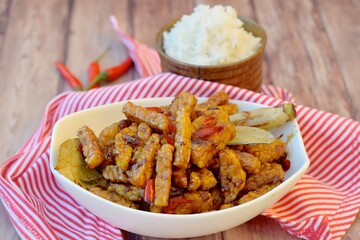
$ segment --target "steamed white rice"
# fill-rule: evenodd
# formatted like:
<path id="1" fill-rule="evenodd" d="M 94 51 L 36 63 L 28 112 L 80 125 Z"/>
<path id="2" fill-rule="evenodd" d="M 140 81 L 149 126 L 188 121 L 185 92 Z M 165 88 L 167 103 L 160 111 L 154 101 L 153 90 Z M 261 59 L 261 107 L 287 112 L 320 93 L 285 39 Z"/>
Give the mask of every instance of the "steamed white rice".
<path id="1" fill-rule="evenodd" d="M 185 15 L 171 28 L 169 32 L 164 32 L 163 37 L 164 38 L 163 47 L 167 55 L 182 62 L 198 65 L 212 65 L 232 63 L 246 58 L 256 52 L 261 45 L 261 39 L 244 30 L 243 23 L 238 17 L 235 9 L 229 6 L 224 6 L 218 5 L 211 7 L 204 5 L 198 5 L 191 15 Z"/>

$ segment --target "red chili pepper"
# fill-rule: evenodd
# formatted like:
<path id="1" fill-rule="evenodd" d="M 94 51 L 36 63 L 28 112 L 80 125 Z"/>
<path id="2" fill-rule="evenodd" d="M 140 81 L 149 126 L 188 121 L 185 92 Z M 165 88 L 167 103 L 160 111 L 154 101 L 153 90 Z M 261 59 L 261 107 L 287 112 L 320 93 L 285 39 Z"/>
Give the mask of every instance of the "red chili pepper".
<path id="1" fill-rule="evenodd" d="M 212 127 L 201 128 L 199 129 L 194 133 L 197 138 L 199 139 L 206 140 L 215 134 L 221 131 L 224 128 L 221 126 L 210 126 Z"/>
<path id="2" fill-rule="evenodd" d="M 107 47 L 103 53 L 96 59 L 92 62 L 90 64 L 88 68 L 87 74 L 88 76 L 88 82 L 89 84 L 99 75 L 100 71 L 100 67 L 99 63 L 100 61 L 105 55 L 109 50 L 111 48 Z M 94 88 L 99 87 L 99 84 L 96 84 L 91 87 Z"/>
<path id="3" fill-rule="evenodd" d="M 95 79 L 91 82 L 87 88 L 88 89 L 90 89 L 95 85 L 102 81 L 110 82 L 115 80 L 117 79 L 127 71 L 129 70 L 133 63 L 131 58 L 129 56 L 128 58 L 123 61 L 123 62 L 116 66 L 108 69 L 99 73 Z"/>
<path id="4" fill-rule="evenodd" d="M 81 82 L 76 76 L 72 74 L 68 68 L 63 64 L 59 62 L 55 62 L 55 65 L 58 70 L 64 79 L 69 84 L 72 89 L 78 91 L 83 90 L 83 86 Z"/>
<path id="5" fill-rule="evenodd" d="M 146 184 L 144 192 L 144 201 L 149 202 L 147 203 L 151 203 L 154 202 L 155 194 L 155 179 L 149 179 L 146 183 Z"/>
<path id="6" fill-rule="evenodd" d="M 146 107 L 147 110 L 154 111 L 158 113 L 162 113 L 162 110 L 158 107 Z"/>
<path id="7" fill-rule="evenodd" d="M 163 130 L 163 135 L 168 144 L 175 146 L 174 145 L 174 138 L 172 138 L 169 134 L 164 131 Z"/>

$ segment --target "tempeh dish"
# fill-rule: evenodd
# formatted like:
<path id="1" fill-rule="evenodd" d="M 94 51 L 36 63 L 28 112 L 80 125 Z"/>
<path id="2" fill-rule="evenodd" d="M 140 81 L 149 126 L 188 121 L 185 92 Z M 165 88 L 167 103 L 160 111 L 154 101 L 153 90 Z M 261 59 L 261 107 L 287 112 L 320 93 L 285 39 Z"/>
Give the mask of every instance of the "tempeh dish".
<path id="1" fill-rule="evenodd" d="M 94 194 L 120 205 L 145 211 L 170 214 L 192 214 L 220 210 L 246 203 L 268 192 L 283 182 L 285 171 L 289 169 L 291 163 L 287 160 L 286 143 L 278 136 L 272 136 L 267 128 L 280 126 L 296 117 L 295 107 L 291 104 L 248 111 L 244 111 L 229 101 L 229 96 L 222 90 L 200 103 L 192 93 L 182 92 L 175 97 L 170 104 L 165 106 L 143 107 L 135 104 L 130 101 L 124 104 L 122 111 L 126 117 L 104 128 L 98 135 L 87 125 L 77 130 L 77 138 L 67 140 L 60 147 L 56 169 L 72 181 Z"/>

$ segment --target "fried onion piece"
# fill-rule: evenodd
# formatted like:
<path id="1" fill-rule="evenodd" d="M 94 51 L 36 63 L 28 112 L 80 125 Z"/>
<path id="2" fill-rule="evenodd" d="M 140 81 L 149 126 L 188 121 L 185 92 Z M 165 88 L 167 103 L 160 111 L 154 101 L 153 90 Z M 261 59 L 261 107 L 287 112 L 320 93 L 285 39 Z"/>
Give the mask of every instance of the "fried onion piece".
<path id="1" fill-rule="evenodd" d="M 170 121 L 169 117 L 161 113 L 154 111 L 149 110 L 141 106 L 134 105 L 132 102 L 127 102 L 123 107 L 123 112 L 126 116 L 129 119 L 134 122 L 139 124 L 139 123 L 143 122 L 147 123 L 150 127 L 163 131 L 169 131 Z"/>
<path id="2" fill-rule="evenodd" d="M 105 159 L 105 157 L 100 145 L 98 139 L 92 129 L 91 130 L 88 126 L 84 126 L 78 130 L 77 135 L 79 138 L 82 145 L 82 150 L 85 157 L 85 161 L 87 165 L 90 169 L 93 169 L 100 165 Z"/>
<path id="3" fill-rule="evenodd" d="M 243 170 L 239 160 L 236 157 L 235 151 L 228 148 L 224 148 L 226 149 L 219 151 L 220 165 L 220 174 L 221 186 L 224 193 L 225 198 L 224 203 L 229 203 L 233 201 L 237 196 L 240 191 L 245 187 L 246 175 L 245 171 Z"/>
<path id="4" fill-rule="evenodd" d="M 155 195 L 154 204 L 157 206 L 163 207 L 168 205 L 168 201 L 170 193 L 171 184 L 172 168 L 172 163 L 174 148 L 171 144 L 164 144 L 158 151 L 156 158 L 156 166 L 155 189 Z"/>

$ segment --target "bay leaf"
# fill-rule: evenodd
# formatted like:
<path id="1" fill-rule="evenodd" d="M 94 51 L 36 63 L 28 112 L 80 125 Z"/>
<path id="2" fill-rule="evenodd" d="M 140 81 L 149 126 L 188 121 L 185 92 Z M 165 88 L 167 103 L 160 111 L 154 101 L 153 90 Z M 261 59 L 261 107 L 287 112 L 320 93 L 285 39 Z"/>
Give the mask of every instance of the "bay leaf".
<path id="1" fill-rule="evenodd" d="M 69 139 L 62 143 L 59 149 L 58 162 L 55 168 L 59 172 L 70 180 L 84 188 L 88 188 L 91 186 L 96 184 L 98 180 L 102 178 L 101 174 L 95 169 L 90 169 L 88 168 L 83 155 L 80 150 L 80 142 L 78 138 L 73 139 Z"/>

